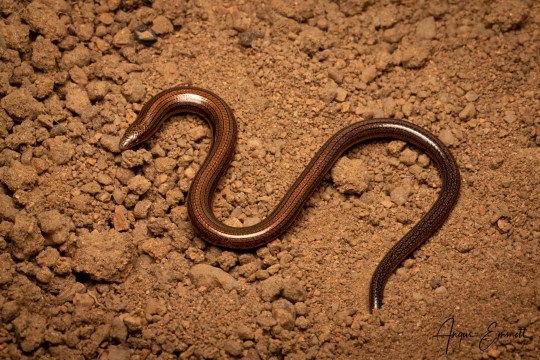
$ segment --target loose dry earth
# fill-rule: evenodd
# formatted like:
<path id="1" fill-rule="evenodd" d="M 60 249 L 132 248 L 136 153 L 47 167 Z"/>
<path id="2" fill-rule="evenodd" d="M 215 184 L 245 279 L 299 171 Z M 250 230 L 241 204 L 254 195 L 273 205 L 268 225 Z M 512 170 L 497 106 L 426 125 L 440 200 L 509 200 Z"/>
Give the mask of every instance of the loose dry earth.
<path id="1" fill-rule="evenodd" d="M 125 0 L 79 1 L 45 0 L 0 2 L 0 359 L 227 359 L 435 359 L 538 359 L 540 352 L 540 90 L 540 2 L 531 0 L 437 1 L 312 0 L 298 1 Z M 184 205 L 190 184 L 211 145 L 211 131 L 200 118 L 180 115 L 169 121 L 150 142 L 134 150 L 119 152 L 118 139 L 149 97 L 173 85 L 192 85 L 211 89 L 229 102 L 239 123 L 239 144 L 231 167 L 217 190 L 213 208 L 220 219 L 235 226 L 253 225 L 268 215 L 320 146 L 337 130 L 355 121 L 383 116 L 405 119 L 430 130 L 449 146 L 460 167 L 463 182 L 460 200 L 445 225 L 392 275 L 387 285 L 382 311 L 370 315 L 367 296 L 370 277 L 384 253 L 410 229 L 432 205 L 441 187 L 438 172 L 425 154 L 399 141 L 377 141 L 359 145 L 347 153 L 316 192 L 292 229 L 271 243 L 253 251 L 231 251 L 211 246 L 193 233 Z"/>

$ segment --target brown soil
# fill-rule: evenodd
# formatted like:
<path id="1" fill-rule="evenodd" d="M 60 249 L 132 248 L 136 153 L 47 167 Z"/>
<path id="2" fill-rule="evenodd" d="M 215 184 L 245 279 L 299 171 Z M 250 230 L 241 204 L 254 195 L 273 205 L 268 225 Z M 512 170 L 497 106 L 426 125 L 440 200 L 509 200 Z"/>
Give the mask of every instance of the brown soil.
<path id="1" fill-rule="evenodd" d="M 21 359 L 226 359 L 357 359 L 406 358 L 539 359 L 540 349 L 540 146 L 540 2 L 532 0 L 437 1 L 309 0 L 304 1 L 116 0 L 69 2 L 61 0 L 0 0 L 0 358 Z M 239 123 L 239 142 L 233 164 L 218 189 L 214 207 L 221 220 L 238 227 L 253 224 L 267 216 L 317 150 L 337 130 L 353 122 L 381 116 L 405 119 L 432 131 L 448 145 L 460 166 L 463 182 L 460 200 L 445 225 L 401 266 L 387 283 L 382 310 L 371 315 L 368 308 L 369 279 L 384 253 L 418 221 L 436 199 L 440 186 L 437 170 L 416 148 L 394 141 L 368 142 L 349 151 L 314 195 L 293 228 L 272 243 L 250 252 L 230 251 L 212 246 L 193 234 L 184 204 L 192 179 L 210 147 L 210 128 L 195 116 L 179 116 L 168 122 L 150 142 L 132 151 L 119 152 L 118 139 L 149 97 L 174 85 L 192 85 L 213 90 L 230 104 Z"/>

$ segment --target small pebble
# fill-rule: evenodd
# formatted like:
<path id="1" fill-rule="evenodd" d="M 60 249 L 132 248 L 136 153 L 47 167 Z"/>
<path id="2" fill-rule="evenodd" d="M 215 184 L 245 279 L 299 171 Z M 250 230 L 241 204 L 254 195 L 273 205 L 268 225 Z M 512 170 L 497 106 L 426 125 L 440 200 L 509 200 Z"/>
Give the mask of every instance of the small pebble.
<path id="1" fill-rule="evenodd" d="M 416 163 L 418 156 L 418 154 L 414 151 L 408 148 L 405 149 L 405 150 L 401 152 L 399 159 L 402 163 L 408 166 L 410 166 Z"/>
<path id="2" fill-rule="evenodd" d="M 78 115 L 82 116 L 93 112 L 92 106 L 86 90 L 82 88 L 75 84 L 67 85 L 66 102 L 66 107 Z"/>
<path id="3" fill-rule="evenodd" d="M 438 287 L 433 291 L 437 294 L 446 294 L 448 291 L 445 286 L 440 286 Z"/>
<path id="4" fill-rule="evenodd" d="M 296 311 L 292 303 L 285 299 L 280 299 L 272 302 L 272 316 L 281 327 L 287 330 L 293 330 L 295 325 L 296 315 Z"/>
<path id="5" fill-rule="evenodd" d="M 459 114 L 459 118 L 462 120 L 470 120 L 470 119 L 475 117 L 476 115 L 476 109 L 473 103 L 468 103 Z"/>
<path id="6" fill-rule="evenodd" d="M 479 97 L 479 95 L 475 92 L 471 90 L 472 91 L 468 91 L 465 95 L 465 99 L 466 97 L 467 101 L 472 102 L 476 101 Z"/>
<path id="7" fill-rule="evenodd" d="M 367 84 L 374 80 L 377 76 L 377 70 L 375 66 L 368 66 L 363 70 L 361 75 L 360 77 L 361 81 Z"/>
<path id="8" fill-rule="evenodd" d="M 229 340 L 225 340 L 223 347 L 224 350 L 229 354 L 233 356 L 238 357 L 242 355 L 243 351 L 243 346 L 241 342 L 240 341 L 228 339 Z"/>
<path id="9" fill-rule="evenodd" d="M 143 176 L 141 175 L 137 175 L 132 178 L 129 181 L 127 185 L 128 185 L 129 190 L 131 190 L 134 194 L 138 195 L 142 195 L 148 191 L 152 185 L 150 181 Z"/>
<path id="10" fill-rule="evenodd" d="M 294 303 L 301 302 L 306 300 L 306 292 L 299 280 L 295 278 L 291 278 L 284 280 L 283 285 L 283 294 L 282 294 L 284 298 L 289 300 Z"/>
<path id="11" fill-rule="evenodd" d="M 436 23 L 434 18 L 430 16 L 418 22 L 416 30 L 416 36 L 421 40 L 430 40 L 436 37 Z"/>
<path id="12" fill-rule="evenodd" d="M 340 87 L 339 86 L 336 90 L 336 101 L 340 102 L 344 102 L 348 94 L 346 90 Z"/>
<path id="13" fill-rule="evenodd" d="M 129 332 L 139 332 L 142 327 L 142 319 L 139 317 L 128 314 L 127 314 L 123 317 L 123 321 L 127 328 Z"/>
<path id="14" fill-rule="evenodd" d="M 514 111 L 505 111 L 505 113 L 504 117 L 503 117 L 506 122 L 510 124 L 515 122 L 517 118 L 517 117 Z"/>
<path id="15" fill-rule="evenodd" d="M 120 205 L 115 207 L 113 219 L 113 223 L 115 230 L 120 231 L 126 231 L 130 229 L 130 225 L 128 220 L 127 217 L 127 211 L 125 207 Z"/>
<path id="16" fill-rule="evenodd" d="M 120 29 L 114 36 L 113 39 L 113 44 L 118 47 L 122 47 L 127 45 L 131 42 L 132 36 L 131 30 L 127 27 Z"/>
<path id="17" fill-rule="evenodd" d="M 164 16 L 158 16 L 153 20 L 153 24 L 151 29 L 158 35 L 162 35 L 170 33 L 174 30 L 174 26 L 168 18 Z"/>
<path id="18" fill-rule="evenodd" d="M 207 264 L 198 264 L 190 268 L 189 275 L 195 285 L 199 287 L 203 286 L 209 289 L 216 287 L 220 287 L 228 291 L 238 287 L 238 281 L 231 276 L 231 275 L 219 268 L 211 266 Z"/>
<path id="19" fill-rule="evenodd" d="M 340 70 L 335 68 L 331 68 L 328 73 L 329 77 L 333 80 L 338 84 L 340 84 L 342 83 L 344 78 L 344 74 L 343 71 Z"/>
<path id="20" fill-rule="evenodd" d="M 36 280 L 44 284 L 48 284 L 52 279 L 54 276 L 54 275 L 49 268 L 45 267 L 42 267 L 36 274 Z"/>
<path id="21" fill-rule="evenodd" d="M 96 194 L 101 191 L 101 186 L 96 181 L 92 181 L 88 183 L 87 183 L 80 187 L 80 190 L 83 192 L 91 194 Z"/>
<path id="22" fill-rule="evenodd" d="M 265 301 L 271 301 L 277 298 L 281 292 L 283 288 L 284 284 L 283 283 L 283 279 L 279 276 L 273 276 L 261 282 L 258 288 L 261 299 Z"/>
<path id="23" fill-rule="evenodd" d="M 400 206 L 405 204 L 408 200 L 411 191 L 410 187 L 403 186 L 399 186 L 395 188 L 390 192 L 390 199 L 396 204 Z"/>
<path id="24" fill-rule="evenodd" d="M 157 171 L 161 173 L 168 173 L 172 171 L 177 165 L 177 161 L 171 158 L 167 157 L 161 157 L 156 159 L 155 159 L 154 163 Z"/>
<path id="25" fill-rule="evenodd" d="M 439 135 L 439 139 L 447 146 L 452 146 L 457 144 L 457 140 L 453 134 L 451 130 L 445 129 L 446 130 L 442 130 Z"/>
<path id="26" fill-rule="evenodd" d="M 158 38 L 156 32 L 151 28 L 145 25 L 140 25 L 134 30 L 136 40 L 142 44 L 146 46 L 150 46 L 154 44 L 157 40 Z"/>

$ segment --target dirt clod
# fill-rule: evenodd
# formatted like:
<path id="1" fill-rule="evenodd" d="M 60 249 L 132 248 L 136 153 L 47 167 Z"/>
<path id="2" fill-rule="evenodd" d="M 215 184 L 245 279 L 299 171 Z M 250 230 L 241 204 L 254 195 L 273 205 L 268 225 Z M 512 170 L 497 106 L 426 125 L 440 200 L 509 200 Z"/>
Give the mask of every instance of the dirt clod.
<path id="1" fill-rule="evenodd" d="M 77 248 L 74 255 L 74 271 L 90 276 L 92 279 L 119 282 L 123 280 L 128 274 L 133 264 L 134 250 L 130 235 L 126 233 L 120 233 L 113 230 L 105 232 L 100 232 L 96 231 L 79 236 L 77 243 Z"/>

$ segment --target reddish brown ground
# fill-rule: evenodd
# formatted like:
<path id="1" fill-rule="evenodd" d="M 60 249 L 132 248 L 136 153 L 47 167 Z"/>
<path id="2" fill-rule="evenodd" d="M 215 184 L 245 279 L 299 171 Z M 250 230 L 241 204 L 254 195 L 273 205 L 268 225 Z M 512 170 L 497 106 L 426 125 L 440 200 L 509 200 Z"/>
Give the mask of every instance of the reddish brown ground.
<path id="1" fill-rule="evenodd" d="M 540 352 L 540 283 L 539 279 L 540 207 L 540 2 L 531 0 L 486 1 L 374 1 L 370 0 L 242 1 L 123 1 L 1 0 L 0 11 L 0 358 L 19 359 L 175 359 L 403 359 L 537 359 Z M 418 221 L 435 200 L 441 184 L 436 169 L 422 152 L 398 142 L 378 141 L 358 146 L 348 152 L 310 201 L 293 228 L 277 240 L 257 250 L 242 252 L 215 248 L 194 235 L 186 214 L 185 200 L 191 181 L 210 147 L 210 129 L 197 117 L 180 116 L 168 122 L 151 142 L 133 151 L 118 152 L 118 139 L 149 97 L 173 85 L 192 85 L 211 89 L 229 102 L 239 123 L 239 142 L 233 164 L 219 188 L 213 207 L 222 221 L 239 226 L 254 224 L 267 216 L 317 150 L 337 130 L 353 122 L 381 116 L 405 119 L 432 131 L 449 146 L 460 167 L 463 182 L 460 200 L 445 225 L 392 275 L 386 286 L 383 309 L 370 315 L 367 296 L 370 277 L 384 253 Z"/>

